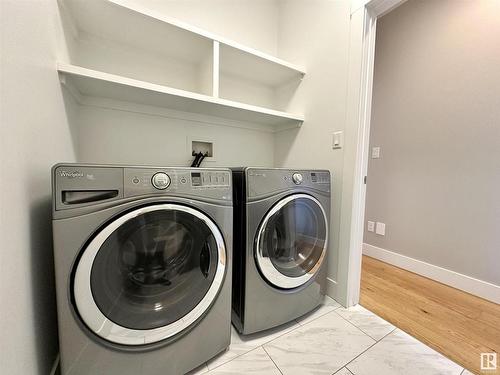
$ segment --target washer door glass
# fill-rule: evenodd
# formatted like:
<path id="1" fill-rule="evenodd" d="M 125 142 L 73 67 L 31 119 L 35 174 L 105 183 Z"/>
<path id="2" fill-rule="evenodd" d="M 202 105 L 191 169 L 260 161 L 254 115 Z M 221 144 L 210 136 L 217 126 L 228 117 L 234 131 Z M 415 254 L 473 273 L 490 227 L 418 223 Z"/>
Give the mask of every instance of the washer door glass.
<path id="1" fill-rule="evenodd" d="M 325 256 L 327 240 L 327 220 L 325 212 L 320 203 L 314 197 L 304 194 L 296 194 L 283 199 L 270 210 L 262 222 L 257 239 L 257 262 L 262 273 L 269 282 L 281 288 L 294 288 L 302 285 L 312 278 L 319 268 Z"/>
<path id="2" fill-rule="evenodd" d="M 102 238 L 96 237 L 89 245 L 80 260 L 75 279 L 75 295 L 78 309 L 84 320 L 97 333 L 111 341 L 129 344 L 130 335 L 138 337 L 137 344 L 159 341 L 176 333 L 190 325 L 209 307 L 222 283 L 223 266 L 225 261 L 225 250 L 220 232 L 212 221 L 199 211 L 179 205 L 166 204 L 142 208 L 126 215 L 108 225 Z M 78 290 L 86 285 L 77 285 L 79 273 L 83 283 L 89 283 L 92 303 L 97 309 L 89 314 L 89 308 L 83 305 L 87 302 L 80 293 L 80 304 Z M 103 329 L 92 316 L 99 313 L 105 319 L 109 329 Z M 124 340 L 109 334 L 110 329 L 120 334 Z M 84 257 L 90 253 L 92 257 Z"/>

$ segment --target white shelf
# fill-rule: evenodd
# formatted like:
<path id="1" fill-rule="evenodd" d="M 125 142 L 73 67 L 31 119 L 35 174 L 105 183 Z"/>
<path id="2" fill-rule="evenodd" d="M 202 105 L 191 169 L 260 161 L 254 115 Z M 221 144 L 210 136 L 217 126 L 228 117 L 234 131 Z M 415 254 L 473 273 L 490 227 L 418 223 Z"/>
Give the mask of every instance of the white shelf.
<path id="1" fill-rule="evenodd" d="M 201 60 L 207 48 L 211 48 L 211 40 L 202 34 L 193 32 L 186 28 L 177 26 L 175 22 L 161 19 L 148 11 L 136 9 L 126 6 L 124 2 L 117 0 L 58 0 L 64 14 L 69 16 L 72 23 L 74 38 L 84 33 L 101 39 L 138 48 L 138 54 L 142 51 L 156 51 L 160 53 L 165 52 L 170 55 L 174 50 L 176 57 L 187 62 L 197 63 Z"/>
<path id="2" fill-rule="evenodd" d="M 303 116 L 287 113 L 289 102 L 305 73 L 303 68 L 275 57 L 213 34 L 158 13 L 126 0 L 58 0 L 62 15 L 68 53 L 59 66 L 60 75 L 77 96 L 101 97 L 182 111 L 191 112 L 246 122 L 268 125 L 275 129 L 300 126 L 304 120 Z"/>
<path id="3" fill-rule="evenodd" d="M 276 59 L 272 59 L 262 57 L 256 54 L 253 54 L 239 48 L 221 43 L 220 46 L 220 73 L 250 81 L 275 88 L 289 83 L 295 81 L 301 80 L 305 72 L 292 67 L 291 65 L 282 61 L 278 63 Z"/>
<path id="4" fill-rule="evenodd" d="M 198 62 L 206 52 L 206 41 L 216 41 L 220 43 L 221 49 L 221 64 L 227 71 L 240 74 L 245 70 L 248 77 L 264 84 L 274 86 L 281 84 L 288 79 L 300 78 L 306 73 L 304 68 L 288 62 L 273 56 L 211 33 L 135 4 L 131 4 L 125 0 L 58 0 L 62 8 L 70 15 L 75 25 L 75 33 L 82 32 L 90 34 L 106 40 L 110 40 L 127 45 L 134 45 L 141 49 L 161 51 L 174 51 L 179 58 L 191 62 Z"/>
<path id="5" fill-rule="evenodd" d="M 277 130 L 284 128 L 299 127 L 304 120 L 303 116 L 264 108 L 182 90 L 94 70 L 68 64 L 60 63 L 58 69 L 62 83 L 67 86 L 74 95 L 106 98 L 187 112 L 191 112 L 240 121 L 269 125 Z"/>

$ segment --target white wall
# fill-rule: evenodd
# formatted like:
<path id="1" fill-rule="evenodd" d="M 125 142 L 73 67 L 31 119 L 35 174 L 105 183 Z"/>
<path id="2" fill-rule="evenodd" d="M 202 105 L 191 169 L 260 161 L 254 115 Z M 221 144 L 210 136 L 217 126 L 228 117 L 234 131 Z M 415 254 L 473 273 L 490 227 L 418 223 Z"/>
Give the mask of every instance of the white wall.
<path id="1" fill-rule="evenodd" d="M 189 166 L 192 160 L 187 142 L 191 139 L 205 139 L 215 142 L 215 159 L 206 159 L 201 166 L 274 166 L 274 136 L 267 128 L 254 124 L 243 124 L 223 119 L 199 115 L 188 115 L 167 110 L 153 109 L 135 105 L 131 106 L 126 105 L 126 111 L 89 106 L 81 107 L 79 114 L 73 121 L 78 132 L 78 142 L 77 157 L 78 161 L 85 162 Z M 274 54 L 277 50 L 278 26 L 278 2 L 273 0 L 173 0 L 169 1 L 147 0 L 130 0 L 129 3 L 143 6 L 247 45 Z"/>
<path id="2" fill-rule="evenodd" d="M 279 17 L 278 8 L 278 0 L 150 0 L 127 0 L 133 3 L 138 3 L 144 6 L 162 13 L 229 39 L 274 55 L 277 53 L 277 40 L 279 25 L 276 21 Z"/>
<path id="3" fill-rule="evenodd" d="M 79 113 L 77 126 L 78 150 L 78 161 L 92 163 L 186 166 L 190 165 L 193 159 L 191 155 L 191 140 L 204 140 L 214 142 L 214 160 L 208 158 L 203 161 L 202 167 L 223 166 L 227 167 L 247 165 L 260 166 L 272 166 L 274 161 L 273 146 L 273 133 L 220 125 L 228 122 L 221 119 L 198 115 L 199 121 L 189 120 L 193 117 L 182 114 L 176 118 L 166 111 L 170 117 L 114 110 L 94 107 L 82 106 Z"/>
<path id="4" fill-rule="evenodd" d="M 367 190 L 366 220 L 386 222 L 385 238 L 365 231 L 365 243 L 500 286 L 500 261 L 499 257 L 500 235 L 500 199 L 498 194 L 500 183 L 500 43 L 500 2 L 484 0 L 469 1 L 459 0 L 420 1 L 410 0 L 378 21 L 377 31 L 370 146 L 381 146 L 381 159 L 370 159 Z"/>
<path id="5" fill-rule="evenodd" d="M 48 374 L 57 353 L 57 335 L 51 240 L 51 201 L 50 168 L 56 161 L 75 161 L 72 130 L 68 125 L 58 78 L 54 63 L 60 35 L 58 11 L 55 1 L 28 1 L 0 0 L 1 26 L 1 142 L 0 153 L 1 165 L 0 234 L 1 240 L 0 259 L 1 317 L 0 321 L 1 343 L 1 373 L 11 375 Z"/>
<path id="6" fill-rule="evenodd" d="M 275 166 L 306 168 L 323 168 L 331 171 L 333 178 L 333 188 L 331 237 L 328 260 L 329 293 L 334 297 L 339 297 L 338 288 L 345 288 L 347 279 L 339 280 L 339 251 L 348 251 L 348 249 L 339 250 L 340 211 L 342 195 L 343 150 L 332 150 L 332 138 L 334 130 L 344 130 L 345 121 L 350 5 L 349 1 L 308 0 L 282 0 L 280 4 L 280 26 L 278 44 L 278 53 L 280 57 L 302 64 L 306 67 L 307 73 L 289 107 L 303 112 L 306 119 L 301 128 L 280 132 L 275 135 Z"/>

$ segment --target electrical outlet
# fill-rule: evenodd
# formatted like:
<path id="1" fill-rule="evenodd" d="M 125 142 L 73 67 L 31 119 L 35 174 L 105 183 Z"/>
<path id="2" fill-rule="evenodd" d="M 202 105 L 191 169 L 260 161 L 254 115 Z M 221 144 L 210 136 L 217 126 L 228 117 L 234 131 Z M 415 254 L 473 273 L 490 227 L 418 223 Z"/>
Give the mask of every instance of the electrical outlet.
<path id="1" fill-rule="evenodd" d="M 380 158 L 380 147 L 373 147 L 372 150 L 371 158 L 374 159 Z"/>
<path id="2" fill-rule="evenodd" d="M 375 222 L 371 221 L 367 221 L 367 230 L 370 232 L 374 232 L 375 230 Z"/>
<path id="3" fill-rule="evenodd" d="M 380 235 L 385 236 L 385 223 L 379 222 L 377 222 L 376 225 L 376 234 Z"/>

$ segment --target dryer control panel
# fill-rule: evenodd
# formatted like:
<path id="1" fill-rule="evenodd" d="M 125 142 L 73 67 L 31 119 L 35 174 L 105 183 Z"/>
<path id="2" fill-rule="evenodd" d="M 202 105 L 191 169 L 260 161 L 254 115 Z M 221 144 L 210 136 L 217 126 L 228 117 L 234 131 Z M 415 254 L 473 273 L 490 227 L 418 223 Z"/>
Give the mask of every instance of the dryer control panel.
<path id="1" fill-rule="evenodd" d="M 285 190 L 308 189 L 329 193 L 331 186 L 331 179 L 330 172 L 326 170 L 299 170 L 285 169 L 247 168 L 246 172 L 247 176 L 247 193 L 249 197 L 262 197 L 273 193 L 277 193 Z"/>

